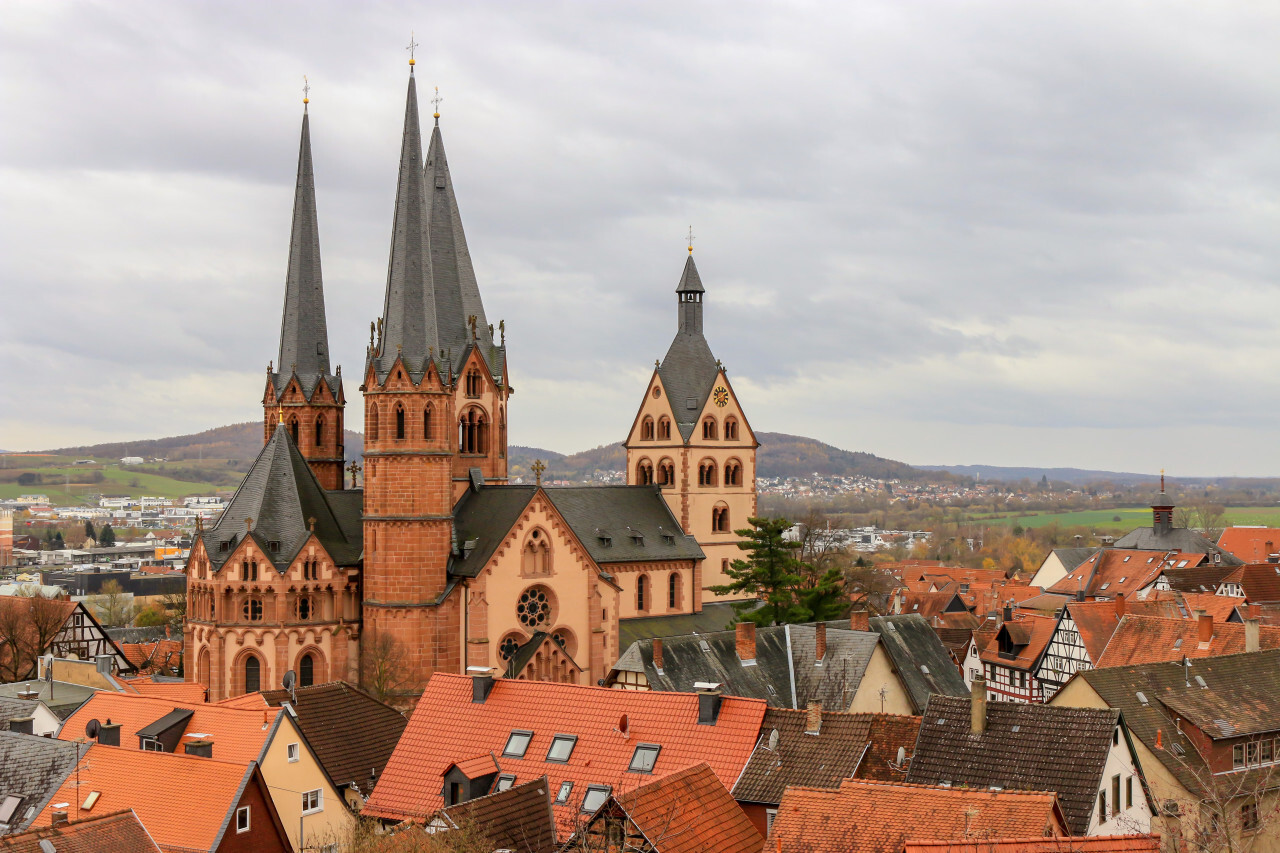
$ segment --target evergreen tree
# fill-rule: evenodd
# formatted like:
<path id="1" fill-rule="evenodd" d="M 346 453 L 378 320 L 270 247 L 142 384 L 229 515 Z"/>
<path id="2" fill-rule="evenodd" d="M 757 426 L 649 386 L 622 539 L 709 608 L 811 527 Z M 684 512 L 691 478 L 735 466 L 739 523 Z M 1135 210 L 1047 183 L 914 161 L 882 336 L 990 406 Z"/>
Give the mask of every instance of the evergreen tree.
<path id="1" fill-rule="evenodd" d="M 779 624 L 790 621 L 803 621 L 803 607 L 798 605 L 796 593 L 801 584 L 803 564 L 794 556 L 801 543 L 785 540 L 782 535 L 792 526 L 786 519 L 748 518 L 751 527 L 734 531 L 744 540 L 737 543 L 739 549 L 749 553 L 749 559 L 733 560 L 726 572 L 733 582 L 708 588 L 716 594 L 747 595 L 763 601 L 765 606 L 752 611 L 753 601 L 737 606 L 739 618 L 763 624 Z"/>
<path id="2" fill-rule="evenodd" d="M 55 535 L 51 544 L 53 550 L 59 550 L 67 548 L 61 531 L 58 531 Z"/>
<path id="3" fill-rule="evenodd" d="M 114 532 L 109 523 L 105 522 L 99 531 L 99 535 L 97 540 L 99 544 L 104 547 L 110 547 L 115 545 L 116 541 Z"/>
<path id="4" fill-rule="evenodd" d="M 97 534 L 91 520 L 86 518 L 85 525 L 85 536 L 89 539 L 97 540 Z"/>

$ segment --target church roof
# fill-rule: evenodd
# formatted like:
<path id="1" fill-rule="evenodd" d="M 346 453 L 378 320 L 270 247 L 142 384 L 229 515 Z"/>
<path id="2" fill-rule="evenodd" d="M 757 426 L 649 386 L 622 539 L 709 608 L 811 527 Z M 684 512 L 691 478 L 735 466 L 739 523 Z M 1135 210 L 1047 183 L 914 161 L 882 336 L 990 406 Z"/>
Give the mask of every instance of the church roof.
<path id="1" fill-rule="evenodd" d="M 1241 565 L 1242 561 L 1233 555 L 1225 551 L 1197 531 L 1189 528 L 1173 528 L 1161 533 L 1152 526 L 1136 528 L 1115 542 L 1113 547 L 1120 549 L 1167 552 L 1172 551 L 1191 553 L 1218 554 L 1223 565 Z"/>
<path id="2" fill-rule="evenodd" d="M 314 532 L 338 566 L 358 563 L 362 551 L 361 492 L 357 490 L 329 492 L 321 487 L 310 467 L 294 444 L 286 426 L 281 423 L 256 459 L 216 525 L 200 534 L 211 563 L 220 568 L 245 535 L 252 535 L 277 569 L 284 571 L 311 535 L 310 518 L 315 520 Z M 246 532 L 246 519 L 252 519 L 252 531 Z"/>
<path id="3" fill-rule="evenodd" d="M 556 511 L 561 515 L 598 566 L 612 563 L 702 559 L 704 555 L 694 538 L 684 534 L 657 486 L 607 486 L 603 487 L 561 487 L 542 490 Z M 481 571 L 541 487 L 528 485 L 494 485 L 467 492 L 455 507 L 455 528 L 459 553 L 451 562 L 450 574 L 474 578 Z"/>
<path id="4" fill-rule="evenodd" d="M 304 112 L 301 134 L 289 256 L 278 359 L 276 371 L 270 375 L 277 394 L 282 393 L 293 375 L 297 375 L 308 400 L 319 382 L 326 381 L 335 397 L 338 393 L 339 380 L 331 374 L 323 289 L 308 113 Z"/>
<path id="5" fill-rule="evenodd" d="M 698 323 L 694 324 L 682 323 L 659 368 L 659 373 L 670 403 L 677 426 L 683 439 L 687 442 L 691 436 L 720 369 Z M 704 292 L 693 258 L 689 255 L 676 293 Z M 695 309 L 700 312 L 700 303 Z"/>

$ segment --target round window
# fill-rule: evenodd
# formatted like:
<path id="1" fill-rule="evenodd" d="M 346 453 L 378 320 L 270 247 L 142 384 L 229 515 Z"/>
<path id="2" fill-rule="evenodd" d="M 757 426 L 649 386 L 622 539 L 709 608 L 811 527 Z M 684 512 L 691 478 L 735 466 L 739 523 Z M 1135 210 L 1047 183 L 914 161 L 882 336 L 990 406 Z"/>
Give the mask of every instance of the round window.
<path id="1" fill-rule="evenodd" d="M 520 647 L 519 641 L 513 636 L 509 636 L 501 642 L 499 649 L 499 654 L 503 661 L 508 661 L 513 657 Z"/>
<path id="2" fill-rule="evenodd" d="M 659 387 L 655 386 L 652 391 L 652 396 L 656 399 L 661 396 L 661 391 Z"/>
<path id="3" fill-rule="evenodd" d="M 525 591 L 520 597 L 517 607 L 517 615 L 522 624 L 530 628 L 537 628 L 543 625 L 549 620 L 551 607 L 546 589 L 542 587 L 534 587 Z"/>

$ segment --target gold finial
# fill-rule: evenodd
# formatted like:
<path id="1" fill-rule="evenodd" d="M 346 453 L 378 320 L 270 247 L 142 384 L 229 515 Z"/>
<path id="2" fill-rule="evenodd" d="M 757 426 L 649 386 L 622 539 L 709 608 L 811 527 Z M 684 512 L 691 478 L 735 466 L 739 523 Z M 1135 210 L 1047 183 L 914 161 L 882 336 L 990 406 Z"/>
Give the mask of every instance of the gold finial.
<path id="1" fill-rule="evenodd" d="M 435 94 L 431 101 L 434 108 L 434 118 L 437 124 L 440 117 L 439 106 L 443 99 L 439 94 L 439 86 L 434 86 Z"/>
<path id="2" fill-rule="evenodd" d="M 304 75 L 304 88 L 303 86 L 304 97 L 303 101 L 304 105 L 304 110 L 309 101 L 309 82 L 306 75 Z"/>
<path id="3" fill-rule="evenodd" d="M 532 464 L 531 469 L 535 473 L 536 483 L 540 487 L 543 472 L 546 470 L 546 466 L 541 459 L 538 459 Z"/>
<path id="4" fill-rule="evenodd" d="M 278 423 L 282 425 L 285 423 L 283 407 L 278 405 Z"/>
<path id="5" fill-rule="evenodd" d="M 406 48 L 410 53 L 410 57 L 409 64 L 412 68 L 416 63 L 414 56 L 415 51 L 418 44 L 414 39 L 414 34 L 411 30 L 411 39 L 410 43 Z"/>
<path id="6" fill-rule="evenodd" d="M 693 251 L 693 243 L 695 238 L 693 232 L 691 224 L 688 229 L 687 239 L 688 243 L 688 250 L 691 255 Z"/>

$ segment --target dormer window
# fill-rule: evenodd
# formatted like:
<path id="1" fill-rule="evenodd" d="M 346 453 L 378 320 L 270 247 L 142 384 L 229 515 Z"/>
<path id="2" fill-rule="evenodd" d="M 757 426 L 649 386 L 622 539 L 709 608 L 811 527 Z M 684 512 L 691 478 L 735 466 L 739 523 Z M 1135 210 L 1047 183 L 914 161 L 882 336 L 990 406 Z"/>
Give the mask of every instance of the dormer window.
<path id="1" fill-rule="evenodd" d="M 281 544 L 279 540 L 270 540 L 268 543 L 269 550 L 276 553 L 280 551 Z"/>
<path id="2" fill-rule="evenodd" d="M 230 541 L 223 541 L 219 543 L 219 552 L 227 552 L 230 547 Z"/>

